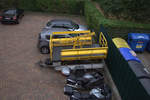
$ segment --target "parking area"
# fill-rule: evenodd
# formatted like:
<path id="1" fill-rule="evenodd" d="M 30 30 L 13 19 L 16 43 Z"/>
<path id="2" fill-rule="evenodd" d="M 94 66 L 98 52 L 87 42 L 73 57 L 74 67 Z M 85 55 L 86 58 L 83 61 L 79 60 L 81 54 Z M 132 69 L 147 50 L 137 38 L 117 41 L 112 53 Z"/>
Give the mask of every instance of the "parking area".
<path id="1" fill-rule="evenodd" d="M 14 25 L 4 25 L 0 24 L 0 100 L 54 100 L 67 100 L 67 96 L 65 96 L 63 92 L 63 88 L 65 83 L 65 77 L 63 77 L 60 73 L 53 70 L 54 69 L 46 68 L 40 68 L 38 64 L 37 63 L 40 59 L 44 59 L 48 57 L 50 55 L 42 55 L 37 48 L 37 46 L 38 34 L 48 21 L 48 20 L 60 18 L 63 19 L 70 19 L 77 23 L 84 25 L 86 25 L 84 17 L 75 15 L 50 14 L 44 13 L 31 12 L 27 12 L 21 21 L 20 24 Z M 150 63 L 149 61 L 150 57 L 150 53 L 146 52 L 142 53 L 139 53 L 138 56 L 146 67 L 147 67 L 150 72 Z M 115 100 L 117 99 L 112 98 Z"/>
<path id="2" fill-rule="evenodd" d="M 44 68 L 45 69 L 41 68 L 37 65 L 37 63 L 40 59 L 44 59 L 48 57 L 50 55 L 42 55 L 38 50 L 36 46 L 37 46 L 37 42 L 38 34 L 44 26 L 48 20 L 49 20 L 57 18 L 66 19 L 70 19 L 80 24 L 84 25 L 86 24 L 84 18 L 81 16 L 71 15 L 51 14 L 39 13 L 27 12 L 29 13 L 25 13 L 25 15 L 21 21 L 20 24 L 16 25 L 4 25 L 0 24 L 0 100 L 67 100 L 67 98 L 63 93 L 63 89 L 65 81 L 65 77 L 63 77 L 60 73 L 56 72 L 52 69 Z"/>

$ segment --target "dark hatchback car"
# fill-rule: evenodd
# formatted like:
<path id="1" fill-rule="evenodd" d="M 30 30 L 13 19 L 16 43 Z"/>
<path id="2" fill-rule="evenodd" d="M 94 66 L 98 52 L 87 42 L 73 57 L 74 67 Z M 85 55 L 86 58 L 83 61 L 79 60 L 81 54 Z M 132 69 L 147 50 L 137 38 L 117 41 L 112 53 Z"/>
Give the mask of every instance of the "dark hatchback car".
<path id="1" fill-rule="evenodd" d="M 3 23 L 14 23 L 19 24 L 20 20 L 24 15 L 24 10 L 20 9 L 6 9 L 8 10 L 3 10 L 0 16 L 0 21 Z"/>

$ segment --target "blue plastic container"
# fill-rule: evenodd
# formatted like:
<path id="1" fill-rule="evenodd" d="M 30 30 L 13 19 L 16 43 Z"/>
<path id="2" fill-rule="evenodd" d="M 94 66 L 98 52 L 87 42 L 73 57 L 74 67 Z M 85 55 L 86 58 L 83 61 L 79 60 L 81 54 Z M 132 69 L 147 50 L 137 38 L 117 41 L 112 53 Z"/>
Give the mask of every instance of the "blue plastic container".
<path id="1" fill-rule="evenodd" d="M 144 52 L 145 49 L 149 40 L 149 36 L 147 34 L 141 33 L 129 33 L 128 36 L 128 43 L 132 49 L 133 50 L 136 52 Z"/>
<path id="2" fill-rule="evenodd" d="M 128 48 L 120 48 L 119 50 L 127 62 L 128 61 L 135 61 L 141 63 L 140 59 L 138 58 L 137 58 L 136 54 L 132 49 Z"/>
<path id="3" fill-rule="evenodd" d="M 147 51 L 149 51 L 150 53 L 150 34 L 148 34 L 149 36 L 149 41 L 147 45 Z"/>

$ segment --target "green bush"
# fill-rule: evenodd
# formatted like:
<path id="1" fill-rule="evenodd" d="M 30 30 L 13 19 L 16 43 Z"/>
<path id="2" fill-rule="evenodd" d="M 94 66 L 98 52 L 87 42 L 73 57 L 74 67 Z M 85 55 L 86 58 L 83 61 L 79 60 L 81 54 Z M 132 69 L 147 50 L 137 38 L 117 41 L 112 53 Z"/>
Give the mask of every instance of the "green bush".
<path id="1" fill-rule="evenodd" d="M 0 9 L 12 7 L 18 7 L 26 10 L 33 11 L 39 11 L 50 12 L 63 13 L 78 14 L 82 14 L 84 6 L 84 0 L 0 0 Z"/>
<path id="2" fill-rule="evenodd" d="M 16 0 L 0 0 L 0 9 L 12 7 L 15 5 L 16 5 Z"/>
<path id="3" fill-rule="evenodd" d="M 38 10 L 36 4 L 36 0 L 18 0 L 18 5 L 16 5 L 20 8 L 27 10 L 35 11 Z"/>
<path id="4" fill-rule="evenodd" d="M 128 35 L 123 33 L 134 32 L 145 32 L 146 29 L 146 32 L 150 32 L 149 30 L 150 28 L 150 24 L 144 24 L 131 22 L 127 21 L 113 20 L 105 18 L 99 11 L 91 1 L 87 0 L 85 3 L 85 7 L 84 11 L 86 20 L 88 25 L 97 32 L 99 32 L 99 28 L 101 24 L 105 27 L 110 30 L 109 33 L 110 33 L 112 37 L 120 36 L 127 37 L 125 36 Z M 137 30 L 139 31 L 136 31 Z"/>
<path id="5" fill-rule="evenodd" d="M 27 10 L 40 11 L 49 12 L 64 13 L 77 14 L 81 14 L 83 10 L 83 6 L 84 4 L 82 0 L 19 0 L 19 7 Z"/>

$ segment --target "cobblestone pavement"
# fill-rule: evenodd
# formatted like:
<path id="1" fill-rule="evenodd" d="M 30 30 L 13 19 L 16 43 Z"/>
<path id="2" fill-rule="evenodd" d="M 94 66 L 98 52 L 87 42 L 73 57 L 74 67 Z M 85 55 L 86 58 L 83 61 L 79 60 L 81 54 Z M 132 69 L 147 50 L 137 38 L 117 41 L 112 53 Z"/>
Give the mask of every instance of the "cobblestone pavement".
<path id="1" fill-rule="evenodd" d="M 16 25 L 4 25 L 0 24 L 0 77 L 0 100 L 67 100 L 67 97 L 63 95 L 63 89 L 65 81 L 65 77 L 63 77 L 60 73 L 48 68 L 41 68 L 36 64 L 40 59 L 44 59 L 49 56 L 40 54 L 36 46 L 37 42 L 38 34 L 41 30 L 41 28 L 45 25 L 47 21 L 56 18 L 64 18 L 71 19 L 77 23 L 85 25 L 85 22 L 83 17 L 79 16 L 64 15 L 39 13 L 27 12 L 21 21 L 20 24 Z"/>

